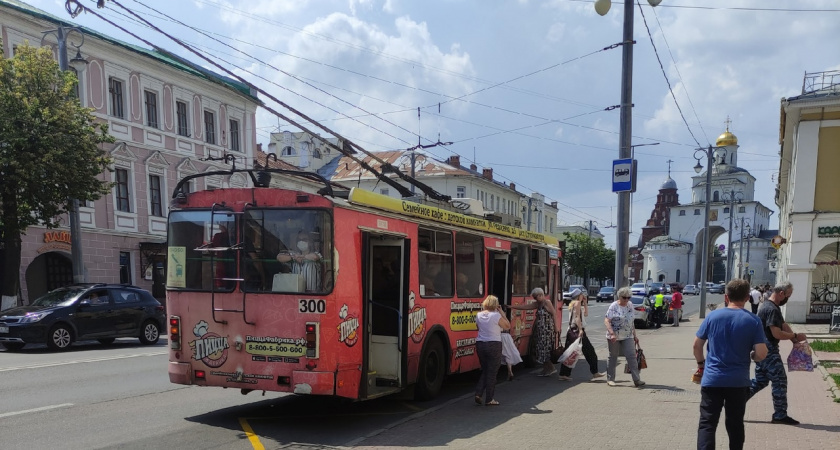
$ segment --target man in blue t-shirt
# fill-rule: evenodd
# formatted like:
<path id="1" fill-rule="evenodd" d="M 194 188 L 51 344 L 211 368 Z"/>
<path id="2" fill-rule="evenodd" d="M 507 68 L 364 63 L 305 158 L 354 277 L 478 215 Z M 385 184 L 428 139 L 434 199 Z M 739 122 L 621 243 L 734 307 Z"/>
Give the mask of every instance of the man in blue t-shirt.
<path id="1" fill-rule="evenodd" d="M 766 357 L 768 349 L 761 321 L 744 307 L 749 298 L 750 288 L 748 281 L 741 279 L 734 279 L 727 284 L 725 296 L 728 307 L 711 312 L 699 327 L 693 346 L 693 352 L 698 365 L 698 372 L 702 372 L 700 414 L 697 444 L 698 449 L 715 449 L 715 434 L 723 407 L 727 413 L 725 423 L 730 442 L 730 449 L 742 449 L 745 438 L 743 418 L 750 392 L 750 375 L 751 361 L 761 361 Z M 704 348 L 708 341 L 708 355 L 704 360 Z"/>

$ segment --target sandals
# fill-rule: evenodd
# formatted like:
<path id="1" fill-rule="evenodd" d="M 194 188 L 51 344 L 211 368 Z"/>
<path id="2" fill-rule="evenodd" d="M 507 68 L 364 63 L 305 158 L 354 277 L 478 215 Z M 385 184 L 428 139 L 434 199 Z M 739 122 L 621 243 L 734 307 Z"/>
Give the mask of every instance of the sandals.
<path id="1" fill-rule="evenodd" d="M 500 403 L 494 399 L 489 402 L 486 403 L 487 406 L 498 406 Z"/>
<path id="2" fill-rule="evenodd" d="M 546 377 L 551 376 L 558 373 L 556 369 L 548 373 L 542 373 L 537 376 L 541 377 Z"/>
<path id="3" fill-rule="evenodd" d="M 475 402 L 477 405 L 481 405 L 483 404 L 482 397 L 478 395 L 477 394 L 474 398 Z"/>

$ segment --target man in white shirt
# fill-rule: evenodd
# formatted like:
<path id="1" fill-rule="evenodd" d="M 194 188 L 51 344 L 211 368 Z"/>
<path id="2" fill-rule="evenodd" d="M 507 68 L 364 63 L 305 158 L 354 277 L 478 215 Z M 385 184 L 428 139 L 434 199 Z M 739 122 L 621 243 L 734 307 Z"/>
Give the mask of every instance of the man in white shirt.
<path id="1" fill-rule="evenodd" d="M 750 302 L 753 315 L 756 314 L 761 300 L 762 294 L 759 289 L 758 286 L 754 286 L 750 293 Z"/>

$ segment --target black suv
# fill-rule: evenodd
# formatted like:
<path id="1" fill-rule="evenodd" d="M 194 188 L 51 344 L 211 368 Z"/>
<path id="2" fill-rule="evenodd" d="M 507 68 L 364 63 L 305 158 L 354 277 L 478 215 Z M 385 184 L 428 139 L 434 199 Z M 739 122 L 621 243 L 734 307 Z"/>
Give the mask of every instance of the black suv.
<path id="1" fill-rule="evenodd" d="M 151 345 L 158 342 L 161 331 L 166 323 L 164 308 L 149 292 L 135 286 L 110 284 L 94 284 L 90 285 L 75 285 L 59 288 L 44 295 L 28 305 L 0 311 L 0 343 L 8 350 L 19 350 L 27 344 L 44 343 L 53 350 L 66 350 L 74 341 L 95 339 L 104 344 L 112 344 L 117 337 L 139 337 L 141 343 Z"/>

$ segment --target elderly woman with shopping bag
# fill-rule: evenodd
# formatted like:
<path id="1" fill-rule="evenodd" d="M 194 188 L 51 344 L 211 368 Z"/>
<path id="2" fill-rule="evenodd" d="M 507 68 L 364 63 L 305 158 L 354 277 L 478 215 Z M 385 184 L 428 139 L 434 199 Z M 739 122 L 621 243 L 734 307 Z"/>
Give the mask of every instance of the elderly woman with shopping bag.
<path id="1" fill-rule="evenodd" d="M 616 300 L 609 307 L 605 315 L 606 337 L 608 341 L 609 355 L 607 371 L 607 384 L 612 387 L 616 386 L 615 379 L 617 361 L 620 349 L 623 353 L 635 386 L 640 387 L 646 384 L 640 379 L 639 363 L 636 357 L 636 349 L 638 342 L 634 326 L 635 314 L 633 306 L 630 300 L 632 294 L 630 288 L 624 287 L 617 291 Z"/>
<path id="2" fill-rule="evenodd" d="M 591 380 L 594 380 L 605 375 L 605 374 L 598 371 L 598 361 L 596 352 L 585 331 L 586 323 L 588 295 L 579 289 L 574 289 L 570 294 L 572 301 L 569 306 L 570 316 L 569 325 L 565 343 L 566 349 L 571 349 L 577 346 L 573 345 L 577 342 L 579 349 L 578 357 L 582 353 L 588 363 L 591 375 Z M 559 380 L 564 381 L 572 381 L 571 375 L 574 362 L 564 362 L 560 369 Z"/>

